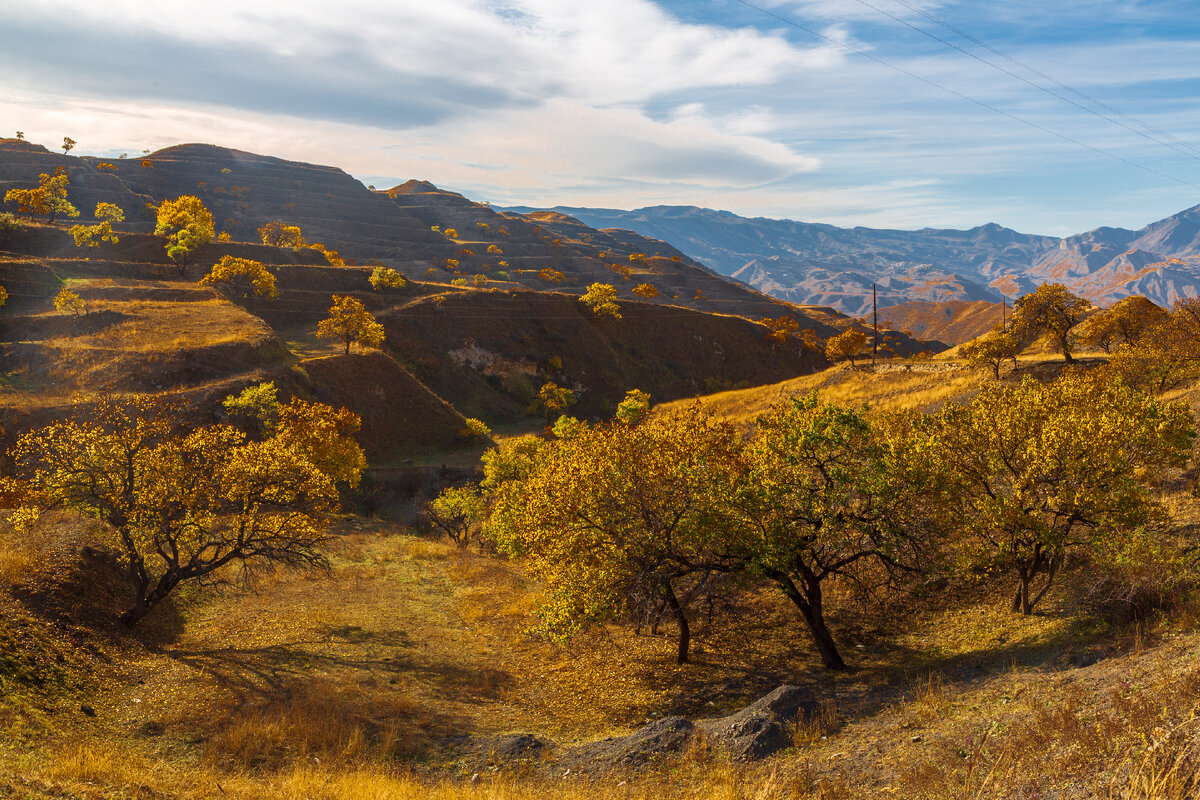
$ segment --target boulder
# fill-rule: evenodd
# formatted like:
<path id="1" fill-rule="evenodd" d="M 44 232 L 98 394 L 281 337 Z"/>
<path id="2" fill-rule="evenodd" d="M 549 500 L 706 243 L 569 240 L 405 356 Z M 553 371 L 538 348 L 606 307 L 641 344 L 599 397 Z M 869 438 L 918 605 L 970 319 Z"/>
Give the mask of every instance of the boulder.
<path id="1" fill-rule="evenodd" d="M 797 720 L 815 716 L 818 706 L 815 696 L 809 689 L 785 685 L 778 688 L 740 711 L 724 717 L 701 720 L 696 723 L 696 728 L 703 732 L 712 746 L 729 754 L 732 759 L 744 761 L 761 759 L 793 745 L 792 730 Z"/>
<path id="2" fill-rule="evenodd" d="M 606 739 L 577 747 L 571 753 L 571 759 L 582 767 L 609 769 L 619 767 L 636 769 L 661 756 L 680 752 L 696 730 L 693 723 L 682 717 L 673 716 L 660 719 L 650 723 L 630 735 Z"/>

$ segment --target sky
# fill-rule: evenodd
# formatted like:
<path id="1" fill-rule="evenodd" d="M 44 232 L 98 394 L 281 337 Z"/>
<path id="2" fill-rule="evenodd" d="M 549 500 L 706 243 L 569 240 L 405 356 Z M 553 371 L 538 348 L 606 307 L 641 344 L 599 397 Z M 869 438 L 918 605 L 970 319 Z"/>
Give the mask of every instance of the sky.
<path id="1" fill-rule="evenodd" d="M 54 150 L 65 135 L 77 140 L 76 155 L 115 156 L 187 142 L 205 142 L 294 160 L 333 165 L 380 189 L 416 177 L 495 205 L 632 207 L 695 204 L 740 214 L 854 226 L 968 228 L 992 221 L 1030 234 L 1069 235 L 1104 225 L 1137 228 L 1200 203 L 1200 16 L 1194 0 L 1002 0 L 414 0 L 314 2 L 307 0 L 155 0 L 0 0 L 0 137 L 17 132 Z"/>

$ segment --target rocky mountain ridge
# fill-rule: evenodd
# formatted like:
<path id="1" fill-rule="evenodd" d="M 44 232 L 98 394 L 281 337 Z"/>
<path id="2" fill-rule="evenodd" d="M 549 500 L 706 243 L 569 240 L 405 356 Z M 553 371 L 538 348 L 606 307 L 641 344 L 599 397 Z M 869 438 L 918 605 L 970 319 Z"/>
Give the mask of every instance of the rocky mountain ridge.
<path id="1" fill-rule="evenodd" d="M 1059 281 L 1101 306 L 1134 294 L 1143 294 L 1163 306 L 1200 292 L 1200 205 L 1134 231 L 1106 226 L 1065 238 L 1025 234 L 991 223 L 964 231 L 927 228 L 914 231 L 840 227 L 799 221 L 741 217 L 729 212 L 686 206 L 656 206 L 629 211 L 559 207 L 553 209 L 599 228 L 620 227 L 669 241 L 694 258 L 765 293 L 795 302 L 827 305 L 854 316 L 870 311 L 872 283 L 876 285 L 880 307 L 911 301 L 992 301 L 1017 297 L 1048 281 Z"/>

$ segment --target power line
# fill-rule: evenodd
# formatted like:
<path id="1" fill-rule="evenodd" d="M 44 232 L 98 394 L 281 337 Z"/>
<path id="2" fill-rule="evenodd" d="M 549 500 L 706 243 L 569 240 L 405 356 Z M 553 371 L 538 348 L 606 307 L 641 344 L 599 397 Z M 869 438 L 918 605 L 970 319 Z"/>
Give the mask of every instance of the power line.
<path id="1" fill-rule="evenodd" d="M 794 20 L 745 0 L 736 0 L 738 3 L 845 50 L 971 103 L 1067 142 L 1179 184 L 1200 189 L 1200 185 L 1146 166 L 1046 127 L 913 72 L 862 49 L 857 49 Z"/>
<path id="2" fill-rule="evenodd" d="M 1169 148 L 1187 157 L 1200 161 L 1200 149 L 1136 119 L 1062 83 L 1030 66 L 1008 56 L 990 45 L 902 0 L 895 1 L 976 44 L 1069 92 L 1105 109 L 1110 113 L 1129 120 L 1145 129 L 1140 129 L 1049 89 L 1019 74 L 986 59 L 915 25 L 900 17 L 865 0 L 856 0 L 861 4 L 931 39 L 1070 105 L 1158 144 Z M 1166 137 L 1166 141 L 1156 137 Z"/>
<path id="3" fill-rule="evenodd" d="M 1066 84 L 1028 64 L 1008 55 L 984 41 L 946 22 L 905 0 L 894 1 L 908 8 L 944 28 L 1047 81 L 1052 84 L 1085 100 L 1112 114 L 1128 120 L 1166 139 L 1171 143 L 1178 145 L 1200 155 L 1200 147 L 1192 144 L 1158 128 L 1121 111 L 1088 94 Z"/>

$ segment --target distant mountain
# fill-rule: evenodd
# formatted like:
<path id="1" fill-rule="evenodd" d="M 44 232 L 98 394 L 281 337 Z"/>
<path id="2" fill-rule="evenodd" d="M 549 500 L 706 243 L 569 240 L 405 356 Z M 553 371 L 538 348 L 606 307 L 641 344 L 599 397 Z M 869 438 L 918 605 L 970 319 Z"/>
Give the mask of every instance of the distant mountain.
<path id="1" fill-rule="evenodd" d="M 1104 227 L 1066 238 L 1028 235 L 992 223 L 963 231 L 927 228 L 914 231 L 863 228 L 740 216 L 727 212 L 687 206 L 657 206 L 630 211 L 560 207 L 554 208 L 596 228 L 624 228 L 671 243 L 695 259 L 768 294 L 794 302 L 827 305 L 851 315 L 864 315 L 871 308 L 871 289 L 874 282 L 881 307 L 911 301 L 992 301 L 1019 296 L 1046 281 L 1059 281 L 1098 304 L 1105 305 L 1132 294 L 1144 294 L 1164 306 L 1200 292 L 1200 205 L 1135 231 Z"/>

